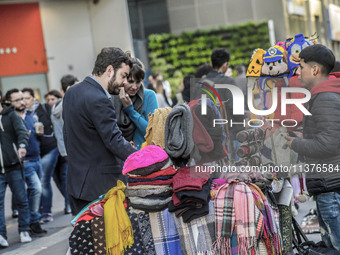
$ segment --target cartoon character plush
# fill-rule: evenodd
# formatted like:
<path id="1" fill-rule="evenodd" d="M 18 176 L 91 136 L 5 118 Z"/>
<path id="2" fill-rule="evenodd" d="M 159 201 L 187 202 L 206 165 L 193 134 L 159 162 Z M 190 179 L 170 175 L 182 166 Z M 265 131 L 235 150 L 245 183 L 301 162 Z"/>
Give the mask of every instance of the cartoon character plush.
<path id="1" fill-rule="evenodd" d="M 282 47 L 278 46 L 274 46 L 270 48 L 269 48 L 265 54 L 264 53 L 263 59 L 264 63 L 262 67 L 262 71 L 261 76 L 268 77 L 266 76 L 273 77 L 281 77 L 286 74 L 289 74 L 289 70 L 287 60 L 287 51 L 285 51 Z"/>
<path id="2" fill-rule="evenodd" d="M 288 61 L 289 73 L 289 77 L 292 77 L 295 73 L 300 61 L 299 55 L 302 50 L 303 49 L 313 44 L 312 41 L 314 39 L 306 39 L 302 33 L 295 35 L 293 39 L 289 40 L 287 40 L 285 44 L 288 54 Z"/>
<path id="3" fill-rule="evenodd" d="M 259 49 L 255 49 L 251 58 L 251 61 L 248 67 L 246 75 L 248 77 L 260 77 L 263 63 L 263 56 L 265 53 L 266 52 L 262 49 L 258 48 Z"/>

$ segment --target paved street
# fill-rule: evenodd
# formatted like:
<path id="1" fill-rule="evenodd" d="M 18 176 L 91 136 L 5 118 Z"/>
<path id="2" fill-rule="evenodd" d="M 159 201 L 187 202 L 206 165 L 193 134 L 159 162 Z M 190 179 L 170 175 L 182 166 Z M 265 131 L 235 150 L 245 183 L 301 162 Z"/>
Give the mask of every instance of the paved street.
<path id="1" fill-rule="evenodd" d="M 8 240 L 10 247 L 5 249 L 0 249 L 0 254 L 9 255 L 65 255 L 68 247 L 68 238 L 72 230 L 70 223 L 72 216 L 64 214 L 64 203 L 63 198 L 55 186 L 53 185 L 54 194 L 53 205 L 53 213 L 54 221 L 50 223 L 42 225 L 44 229 L 48 230 L 48 234 L 42 237 L 33 237 L 33 242 L 26 244 L 21 244 L 19 241 L 19 236 L 17 230 L 17 220 L 11 218 L 10 201 L 11 197 L 11 193 L 8 188 L 6 192 L 5 211 L 8 234 Z M 299 224 L 301 223 L 303 216 L 308 213 L 309 209 L 315 208 L 315 201 L 309 201 L 300 205 L 299 214 L 296 218 Z M 320 233 L 306 235 L 311 240 L 317 242 L 321 240 Z"/>
<path id="2" fill-rule="evenodd" d="M 49 232 L 42 237 L 32 236 L 33 240 L 31 243 L 23 244 L 19 242 L 17 219 L 12 219 L 11 214 L 11 193 L 8 187 L 6 191 L 5 208 L 5 215 L 6 219 L 9 248 L 4 249 L 0 249 L 0 254 L 9 255 L 31 255 L 35 254 L 40 255 L 65 255 L 68 247 L 68 237 L 72 230 L 72 226 L 69 224 L 73 217 L 69 214 L 65 216 L 64 211 L 64 199 L 52 180 L 53 184 L 53 209 L 52 207 L 54 221 L 41 226 Z"/>

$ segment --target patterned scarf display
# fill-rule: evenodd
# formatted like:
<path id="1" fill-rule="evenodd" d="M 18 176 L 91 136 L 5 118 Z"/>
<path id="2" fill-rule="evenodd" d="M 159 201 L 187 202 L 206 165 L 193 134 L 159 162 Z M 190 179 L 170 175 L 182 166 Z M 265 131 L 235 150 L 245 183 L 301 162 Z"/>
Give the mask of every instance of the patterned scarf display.
<path id="1" fill-rule="evenodd" d="M 245 183 L 232 180 L 230 182 L 220 187 L 217 194 L 214 202 L 215 210 L 215 223 L 216 241 L 214 244 L 214 248 L 217 253 L 224 255 L 228 255 L 232 254 L 232 240 L 233 232 L 235 232 L 235 236 L 240 255 L 252 253 L 254 254 L 257 248 L 256 237 L 258 222 L 260 220 L 255 214 L 255 202 L 251 190 Z"/>
<path id="2" fill-rule="evenodd" d="M 179 235 L 181 248 L 183 255 L 206 255 L 215 254 L 213 249 L 211 247 L 215 240 L 214 212 L 214 207 L 213 202 L 209 202 L 209 214 L 205 216 L 198 218 L 194 220 L 189 223 L 184 223 L 182 217 L 174 217 Z"/>
<path id="3" fill-rule="evenodd" d="M 176 228 L 174 218 L 172 214 L 166 209 L 160 212 L 149 213 L 150 221 L 154 243 L 157 255 L 170 255 L 174 254 L 178 255 L 182 255 L 179 237 L 178 232 Z"/>
<path id="4" fill-rule="evenodd" d="M 282 254 L 281 249 L 281 242 L 282 244 L 281 237 L 279 227 L 275 219 L 275 215 L 273 211 L 269 206 L 267 199 L 263 193 L 259 188 L 259 187 L 254 184 L 249 185 L 255 199 L 255 203 L 257 207 L 260 211 L 263 216 L 264 216 L 263 235 L 261 238 L 266 246 L 268 254 L 272 254 L 274 255 L 278 254 Z"/>

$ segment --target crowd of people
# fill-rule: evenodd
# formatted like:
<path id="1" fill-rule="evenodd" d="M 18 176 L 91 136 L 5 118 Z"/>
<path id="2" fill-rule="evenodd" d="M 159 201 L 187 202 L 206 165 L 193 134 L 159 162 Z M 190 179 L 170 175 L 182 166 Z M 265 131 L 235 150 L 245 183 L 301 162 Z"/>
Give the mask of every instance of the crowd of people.
<path id="1" fill-rule="evenodd" d="M 84 207 L 112 188 L 119 179 L 126 183 L 126 178 L 122 173 L 124 161 L 133 153 L 142 149 L 150 116 L 158 109 L 189 103 L 192 99 L 200 99 L 200 94 L 190 94 L 191 81 L 196 78 L 202 81 L 213 80 L 215 84 L 230 84 L 238 86 L 246 96 L 247 80 L 244 66 L 235 66 L 237 77 L 234 79 L 226 74 L 229 67 L 230 54 L 227 50 L 220 48 L 214 50 L 211 55 L 211 64 L 205 64 L 199 67 L 196 73 L 184 77 L 180 86 L 180 90 L 173 94 L 169 82 L 165 81 L 160 73 L 154 73 L 147 77 L 148 86 L 144 86 L 145 72 L 143 63 L 137 58 L 132 57 L 118 48 L 108 47 L 101 50 L 96 59 L 92 73 L 82 81 L 71 75 L 65 75 L 61 80 L 61 92 L 53 90 L 46 94 L 44 103 L 38 103 L 33 88 L 13 89 L 6 92 L 4 96 L 0 93 L 2 103 L 0 107 L 1 117 L 1 142 L 0 207 L 0 247 L 8 247 L 4 211 L 4 196 L 7 183 L 12 191 L 12 203 L 13 217 L 18 217 L 18 225 L 21 243 L 30 242 L 32 234 L 47 234 L 41 225 L 52 221 L 52 190 L 51 183 L 52 177 L 65 200 L 65 214 L 77 215 Z M 306 118 L 303 135 L 296 138 L 287 137 L 287 145 L 306 159 L 307 163 L 320 159 L 326 163 L 339 164 L 339 139 L 340 81 L 327 79 L 335 63 L 334 54 L 323 45 L 312 45 L 300 52 L 301 62 L 296 73 L 301 80 L 302 86 L 311 90 L 313 102 L 312 115 Z M 325 231 L 322 235 L 327 246 L 340 250 L 340 183 L 332 180 L 321 178 L 308 183 L 311 193 L 316 196 L 320 225 Z M 216 90 L 224 103 L 227 119 L 242 122 L 244 117 L 233 113 L 233 97 L 229 90 Z M 240 145 L 236 138 L 237 133 L 242 130 L 242 126 L 232 126 L 229 131 L 230 146 L 228 150 L 234 152 Z"/>
<path id="2" fill-rule="evenodd" d="M 43 235 L 47 233 L 40 225 L 53 221 L 52 208 L 53 195 L 51 182 L 52 178 L 65 200 L 64 214 L 71 214 L 71 207 L 66 189 L 67 175 L 67 156 L 63 139 L 63 122 L 61 114 L 62 108 L 62 97 L 70 86 L 78 82 L 77 78 L 71 75 L 65 75 L 61 80 L 61 92 L 53 90 L 45 95 L 45 103 L 39 103 L 35 97 L 35 91 L 31 88 L 25 88 L 21 90 L 15 88 L 8 90 L 4 96 L 0 92 L 1 102 L 1 122 L 1 162 L 2 172 L 0 176 L 1 182 L 1 194 L 0 203 L 1 207 L 0 232 L 0 247 L 8 247 L 4 211 L 5 190 L 8 183 L 12 193 L 12 217 L 18 219 L 20 242 L 24 243 L 32 241 L 31 235 Z"/>

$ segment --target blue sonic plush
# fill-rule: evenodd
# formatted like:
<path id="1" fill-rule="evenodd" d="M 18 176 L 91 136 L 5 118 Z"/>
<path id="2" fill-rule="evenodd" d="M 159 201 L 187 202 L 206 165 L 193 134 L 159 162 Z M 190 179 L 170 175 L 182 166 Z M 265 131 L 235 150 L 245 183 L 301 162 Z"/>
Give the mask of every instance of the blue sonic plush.
<path id="1" fill-rule="evenodd" d="M 293 39 L 289 40 L 286 41 L 285 46 L 287 50 L 288 54 L 288 60 L 289 74 L 289 78 L 295 75 L 295 73 L 300 62 L 300 60 L 299 55 L 302 50 L 303 49 L 313 44 L 310 39 L 306 39 L 302 33 L 295 35 Z"/>

